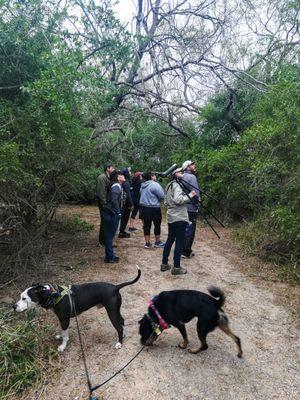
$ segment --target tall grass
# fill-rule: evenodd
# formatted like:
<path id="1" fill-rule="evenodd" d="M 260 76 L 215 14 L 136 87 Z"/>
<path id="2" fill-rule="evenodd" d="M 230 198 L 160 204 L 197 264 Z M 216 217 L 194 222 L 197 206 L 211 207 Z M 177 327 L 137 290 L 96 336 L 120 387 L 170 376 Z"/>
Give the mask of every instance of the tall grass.
<path id="1" fill-rule="evenodd" d="M 53 328 L 46 324 L 41 322 L 41 318 L 37 316 L 36 310 L 31 310 L 22 314 L 15 315 L 8 307 L 1 306 L 0 309 L 0 399 L 11 399 L 30 386 L 39 382 L 45 373 L 47 367 L 52 356 L 56 356 L 56 346 L 50 341 L 54 336 Z"/>

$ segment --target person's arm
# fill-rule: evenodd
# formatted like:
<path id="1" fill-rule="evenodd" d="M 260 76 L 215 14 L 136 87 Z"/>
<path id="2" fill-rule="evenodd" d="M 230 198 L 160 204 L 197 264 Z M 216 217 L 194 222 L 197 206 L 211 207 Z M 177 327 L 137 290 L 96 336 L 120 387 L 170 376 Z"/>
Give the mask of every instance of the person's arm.
<path id="1" fill-rule="evenodd" d="M 162 201 L 165 197 L 165 193 L 163 189 L 159 183 L 157 182 L 156 181 L 155 189 L 155 193 L 159 200 L 160 201 Z"/>
<path id="2" fill-rule="evenodd" d="M 111 187 L 111 200 L 115 214 L 121 214 L 120 205 L 120 201 L 121 189 L 119 185 L 117 184 L 116 184 Z"/>
<path id="3" fill-rule="evenodd" d="M 172 187 L 173 193 L 173 200 L 176 205 L 180 205 L 188 203 L 193 197 L 195 197 L 196 192 L 193 190 L 187 195 L 179 184 L 174 184 L 173 189 Z"/>

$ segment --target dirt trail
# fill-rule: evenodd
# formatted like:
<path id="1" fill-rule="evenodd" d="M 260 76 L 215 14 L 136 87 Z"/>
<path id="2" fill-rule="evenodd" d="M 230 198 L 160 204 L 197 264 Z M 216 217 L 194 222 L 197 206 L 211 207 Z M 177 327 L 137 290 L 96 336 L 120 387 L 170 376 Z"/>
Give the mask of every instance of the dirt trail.
<path id="1" fill-rule="evenodd" d="M 164 332 L 153 346 L 144 350 L 138 358 L 123 372 L 94 394 L 100 399 L 141 399 L 145 400 L 170 399 L 224 400 L 229 399 L 257 400 L 262 399 L 299 399 L 300 385 L 299 352 L 299 331 L 293 317 L 277 300 L 277 296 L 290 289 L 288 285 L 272 282 L 272 289 L 268 282 L 258 283 L 237 266 L 238 260 L 233 258 L 228 244 L 217 243 L 209 229 L 198 229 L 194 249 L 196 256 L 189 260 L 183 260 L 183 264 L 188 270 L 188 275 L 174 277 L 168 272 L 159 272 L 162 249 L 147 250 L 143 249 L 143 238 L 141 229 L 132 235 L 130 239 L 117 239 L 117 253 L 121 258 L 121 263 L 109 265 L 103 263 L 103 249 L 95 247 L 98 225 L 98 209 L 94 207 L 67 207 L 64 212 L 78 212 L 86 219 L 96 224 L 96 229 L 88 235 L 72 236 L 62 245 L 61 238 L 53 238 L 53 248 L 49 256 L 49 276 L 58 283 L 81 282 L 101 280 L 117 283 L 133 278 L 136 273 L 135 265 L 139 264 L 143 275 L 137 284 L 122 289 L 123 303 L 121 311 L 125 319 L 125 337 L 122 349 L 115 350 L 116 334 L 104 309 L 92 309 L 79 317 L 91 380 L 94 385 L 105 380 L 125 364 L 140 348 L 138 332 L 138 321 L 146 311 L 147 303 L 151 296 L 163 290 L 185 288 L 206 291 L 207 285 L 216 284 L 224 290 L 227 298 L 224 308 L 230 319 L 232 329 L 242 340 L 244 359 L 238 359 L 234 342 L 218 330 L 208 335 L 208 351 L 193 355 L 177 347 L 181 337 L 175 327 Z M 72 320 L 70 331 L 70 341 L 66 350 L 59 358 L 60 368 L 55 377 L 50 377 L 38 391 L 28 393 L 21 400 L 37 399 L 74 400 L 88 399 L 85 376 L 75 324 Z M 191 347 L 198 344 L 194 320 L 187 325 Z M 57 325 L 55 318 L 50 312 L 47 317 Z M 166 239 L 166 228 L 164 224 L 162 238 Z"/>

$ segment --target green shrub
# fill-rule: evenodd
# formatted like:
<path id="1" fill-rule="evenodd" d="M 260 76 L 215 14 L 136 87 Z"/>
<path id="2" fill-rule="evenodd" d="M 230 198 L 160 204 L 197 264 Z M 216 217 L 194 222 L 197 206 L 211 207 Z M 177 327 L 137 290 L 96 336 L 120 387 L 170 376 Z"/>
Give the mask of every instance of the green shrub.
<path id="1" fill-rule="evenodd" d="M 15 395 L 21 392 L 26 388 L 39 381 L 46 371 L 50 357 L 57 354 L 56 349 L 53 344 L 49 341 L 49 337 L 53 337 L 54 333 L 49 325 L 41 324 L 36 315 L 35 309 L 23 314 L 15 315 L 5 307 L 0 307 L 0 322 L 1 326 L 0 333 L 0 379 L 1 383 L 0 388 L 0 398 L 7 398 Z"/>

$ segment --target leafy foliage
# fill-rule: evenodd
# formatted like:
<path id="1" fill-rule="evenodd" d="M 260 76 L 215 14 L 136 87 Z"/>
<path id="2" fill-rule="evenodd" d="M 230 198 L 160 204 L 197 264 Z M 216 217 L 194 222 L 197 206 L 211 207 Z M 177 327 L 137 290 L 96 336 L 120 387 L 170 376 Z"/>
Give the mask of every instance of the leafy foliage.
<path id="1" fill-rule="evenodd" d="M 300 222 L 299 203 L 299 137 L 300 115 L 299 83 L 300 71 L 298 66 L 287 65 L 278 70 L 272 78 L 272 84 L 269 91 L 262 95 L 250 105 L 248 119 L 250 126 L 242 131 L 238 137 L 234 137 L 234 131 L 230 141 L 223 140 L 223 145 L 219 147 L 217 143 L 203 146 L 209 136 L 216 137 L 212 130 L 216 128 L 215 124 L 205 126 L 203 137 L 195 141 L 193 150 L 188 153 L 189 157 L 199 160 L 200 170 L 200 179 L 211 194 L 220 199 L 223 207 L 229 214 L 246 218 L 252 218 L 256 221 L 254 226 L 253 236 L 257 235 L 256 246 L 257 253 L 283 261 L 296 262 L 299 258 L 299 234 L 298 227 Z M 205 110 L 208 119 L 213 120 L 216 116 L 215 111 L 209 106 Z M 222 118 L 226 125 L 226 115 L 218 114 L 219 125 Z M 255 229 L 260 224 L 260 230 Z"/>
<path id="2" fill-rule="evenodd" d="M 12 311 L 8 311 L 6 307 L 0 307 L 0 322 L 1 326 L 0 335 L 0 353 L 1 357 L 0 374 L 1 383 L 0 394 L 1 399 L 15 396 L 29 386 L 40 380 L 43 375 L 46 371 L 46 368 L 51 356 L 55 356 L 53 344 L 49 342 L 47 338 L 54 333 L 52 328 L 46 324 L 41 324 L 34 311 L 26 314 L 25 318 L 18 318 L 18 322 L 13 316 Z"/>

